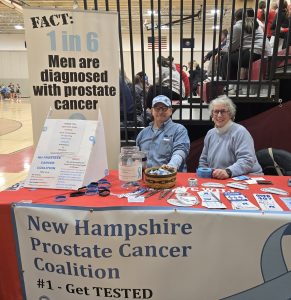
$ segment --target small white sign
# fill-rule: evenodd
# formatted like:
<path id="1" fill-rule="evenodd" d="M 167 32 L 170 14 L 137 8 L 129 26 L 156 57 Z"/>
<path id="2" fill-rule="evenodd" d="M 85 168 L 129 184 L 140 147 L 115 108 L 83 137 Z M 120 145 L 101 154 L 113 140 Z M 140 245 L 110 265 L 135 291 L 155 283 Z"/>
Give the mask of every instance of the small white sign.
<path id="1" fill-rule="evenodd" d="M 97 121 L 66 119 L 47 119 L 44 126 L 33 160 L 29 175 L 24 186 L 31 188 L 76 189 L 91 182 L 100 179 L 105 176 L 108 170 L 104 131 L 103 126 L 102 117 L 99 117 L 101 121 Z"/>

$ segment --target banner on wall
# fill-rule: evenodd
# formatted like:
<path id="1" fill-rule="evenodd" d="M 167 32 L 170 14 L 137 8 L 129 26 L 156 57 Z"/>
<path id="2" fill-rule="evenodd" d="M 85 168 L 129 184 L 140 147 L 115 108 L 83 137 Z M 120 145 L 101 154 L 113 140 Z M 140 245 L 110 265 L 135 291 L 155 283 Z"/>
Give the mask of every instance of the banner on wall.
<path id="1" fill-rule="evenodd" d="M 221 213 L 188 210 L 166 209 L 153 210 L 125 209 L 120 210 L 60 207 L 28 204 L 16 204 L 13 208 L 14 219 L 21 265 L 20 267 L 25 296 L 27 300 L 44 299 L 84 300 L 113 298 L 126 299 L 182 300 L 197 299 L 217 300 L 222 299 L 238 300 L 243 299 L 286 300 L 291 294 L 290 280 L 291 276 L 291 217 L 287 214 Z"/>
<path id="2" fill-rule="evenodd" d="M 34 188 L 71 189 L 76 190 L 81 187 L 102 178 L 108 174 L 108 167 L 102 114 L 99 113 L 99 121 L 86 120 L 64 119 L 47 119 L 37 146 L 29 173 L 25 183 L 25 187 Z"/>
<path id="3" fill-rule="evenodd" d="M 119 90 L 118 19 L 117 13 L 108 12 L 51 10 L 24 8 L 25 35 L 27 47 L 29 76 L 30 81 L 34 143 L 37 144 L 48 112 L 52 108 L 55 118 L 61 118 L 97 120 L 99 107 L 102 111 L 108 153 L 109 169 L 117 168 L 120 145 L 120 123 Z"/>

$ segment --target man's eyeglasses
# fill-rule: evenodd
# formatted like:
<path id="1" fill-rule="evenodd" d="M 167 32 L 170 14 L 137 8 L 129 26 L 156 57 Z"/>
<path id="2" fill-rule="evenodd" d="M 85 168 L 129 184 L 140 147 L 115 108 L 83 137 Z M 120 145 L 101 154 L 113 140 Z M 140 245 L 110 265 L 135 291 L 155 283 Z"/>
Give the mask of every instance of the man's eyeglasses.
<path id="1" fill-rule="evenodd" d="M 170 107 L 162 106 L 156 106 L 158 107 L 153 107 L 156 112 L 161 112 L 159 111 L 166 112 L 169 108 Z"/>
<path id="2" fill-rule="evenodd" d="M 214 110 L 212 111 L 213 115 L 217 115 L 216 116 L 220 113 L 222 115 L 224 115 L 230 111 L 226 110 L 222 109 L 223 110 Z"/>

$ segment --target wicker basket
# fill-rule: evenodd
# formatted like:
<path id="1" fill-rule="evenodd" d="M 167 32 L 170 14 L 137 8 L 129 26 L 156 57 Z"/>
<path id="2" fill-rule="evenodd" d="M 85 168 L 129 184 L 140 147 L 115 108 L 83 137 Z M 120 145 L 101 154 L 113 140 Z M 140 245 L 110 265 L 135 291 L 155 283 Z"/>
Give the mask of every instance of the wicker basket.
<path id="1" fill-rule="evenodd" d="M 145 171 L 145 183 L 148 187 L 156 189 L 165 189 L 174 187 L 176 183 L 176 178 L 177 172 L 174 170 L 172 174 L 164 175 L 147 174 L 152 170 L 155 170 L 161 168 L 159 167 L 153 167 L 151 168 L 147 168 Z"/>

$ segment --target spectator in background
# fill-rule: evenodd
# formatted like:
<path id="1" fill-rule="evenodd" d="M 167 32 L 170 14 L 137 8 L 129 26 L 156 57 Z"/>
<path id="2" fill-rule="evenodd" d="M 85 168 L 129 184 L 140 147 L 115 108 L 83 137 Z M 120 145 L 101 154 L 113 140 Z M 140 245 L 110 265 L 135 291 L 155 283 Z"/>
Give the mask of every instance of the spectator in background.
<path id="1" fill-rule="evenodd" d="M 185 90 L 185 97 L 188 97 L 190 94 L 190 84 L 189 79 L 187 74 L 183 69 L 183 67 L 181 70 L 180 64 L 175 64 L 174 62 L 174 58 L 169 56 L 168 59 L 173 63 L 176 68 L 176 69 L 180 74 L 182 76 L 182 80 L 184 84 Z"/>
<path id="2" fill-rule="evenodd" d="M 147 123 L 144 120 L 144 115 L 143 94 L 143 90 L 140 86 L 141 82 L 141 78 L 139 76 L 135 76 L 134 86 L 124 72 L 124 80 L 123 80 L 120 71 L 120 120 L 123 122 L 125 119 L 125 113 L 126 115 L 126 120 L 129 121 L 136 122 L 137 126 L 143 126 Z M 126 109 L 124 112 L 124 103 L 124 99 L 126 104 Z"/>
<path id="3" fill-rule="evenodd" d="M 223 95 L 210 102 L 209 107 L 210 114 L 216 128 L 209 130 L 204 140 L 204 146 L 199 161 L 199 166 L 211 168 L 213 169 L 212 176 L 217 179 L 224 179 L 250 173 L 255 174 L 262 174 L 262 169 L 257 160 L 255 151 L 253 138 L 245 127 L 234 122 L 236 111 L 236 107 L 232 100 L 225 95 Z"/>
<path id="4" fill-rule="evenodd" d="M 165 95 L 172 100 L 179 100 L 185 97 L 185 88 L 182 80 L 182 90 L 180 90 L 180 73 L 176 69 L 175 65 L 172 64 L 172 61 L 162 56 L 157 58 L 158 70 L 156 73 L 157 76 L 155 80 L 156 84 L 155 91 L 153 86 L 150 86 L 147 97 L 146 102 L 149 109 L 152 107 L 152 102 L 154 97 L 158 95 Z M 172 69 L 172 78 L 170 78 L 170 69 Z M 161 74 L 158 73 L 161 66 Z"/>
<path id="5" fill-rule="evenodd" d="M 4 99 L 4 94 L 3 96 L 4 92 L 3 90 L 4 86 L 1 82 L 0 85 L 0 101 L 3 101 Z"/>
<path id="6" fill-rule="evenodd" d="M 142 71 L 141 71 L 136 74 L 137 75 L 135 76 L 140 78 L 141 87 L 143 88 L 143 84 L 145 85 L 145 89 L 146 93 L 148 92 L 150 85 L 148 81 L 148 77 L 147 74 Z"/>
<path id="7" fill-rule="evenodd" d="M 242 51 L 241 56 L 241 67 L 247 69 L 249 68 L 249 63 L 257 60 L 261 58 L 264 38 L 264 33 L 262 29 L 259 25 L 257 21 L 254 17 L 254 11 L 251 9 L 247 9 L 246 16 L 244 24 L 244 28 L 242 28 L 243 20 L 242 22 L 243 13 L 243 9 L 238 9 L 235 13 L 235 23 L 233 27 L 233 31 L 232 44 L 230 44 L 230 37 L 227 38 L 227 42 L 225 46 L 222 50 L 222 52 L 225 52 L 222 59 L 222 71 L 223 79 L 227 79 L 228 67 L 228 61 L 230 61 L 230 72 L 228 76 L 231 81 L 237 79 L 238 67 L 238 62 L 240 57 L 240 53 L 239 49 L 243 50 Z M 251 51 L 253 35 L 253 29 L 255 30 L 254 43 L 254 47 L 253 52 L 251 57 Z M 231 94 L 235 93 L 234 85 L 230 85 L 229 90 Z M 241 44 L 241 40 L 242 32 L 244 32 L 243 36 L 242 45 Z M 228 52 L 230 47 L 230 54 Z"/>
<path id="8" fill-rule="evenodd" d="M 197 92 L 198 86 L 202 78 L 202 81 L 207 78 L 206 71 L 202 70 L 196 60 L 194 60 L 193 63 L 193 69 L 191 69 L 191 62 L 188 63 L 189 67 L 189 78 L 190 84 L 192 87 L 192 92 L 195 97 L 197 94 Z"/>
<path id="9" fill-rule="evenodd" d="M 147 124 L 151 121 L 151 115 L 148 113 L 145 114 L 144 109 L 145 111 L 145 98 L 147 94 L 148 86 L 147 75 L 141 71 L 141 72 L 137 73 L 134 80 L 135 95 L 136 103 L 137 123 L 139 126 L 143 126 Z M 145 86 L 145 92 L 143 88 L 143 87 Z"/>
<path id="10" fill-rule="evenodd" d="M 271 26 L 275 19 L 278 7 L 277 3 L 275 2 L 274 1 L 271 5 L 269 12 L 268 18 L 267 29 L 267 36 L 269 40 L 271 39 L 272 35 L 272 33 Z"/>
<path id="11" fill-rule="evenodd" d="M 16 84 L 15 93 L 15 101 L 18 103 L 22 102 L 21 101 L 21 92 L 19 83 Z"/>
<path id="12" fill-rule="evenodd" d="M 279 36 L 279 40 L 278 51 L 280 51 L 285 48 L 286 48 L 287 40 L 289 29 L 289 21 L 290 19 L 288 7 L 288 2 L 286 1 L 284 1 L 283 6 L 281 12 L 281 19 L 282 23 L 281 24 Z M 272 49 L 274 47 L 274 43 L 276 31 L 277 23 L 277 16 L 278 12 L 277 12 L 272 24 L 271 23 L 272 36 L 270 40 L 271 45 Z"/>
<path id="13" fill-rule="evenodd" d="M 265 25 L 266 15 L 266 2 L 263 0 L 264 1 L 260 1 L 258 7 L 257 15 L 257 19 L 261 22 L 263 29 Z"/>
<path id="14" fill-rule="evenodd" d="M 14 85 L 11 81 L 10 84 L 8 86 L 10 93 L 10 101 L 12 101 L 13 103 L 13 101 L 15 97 L 14 98 L 15 89 Z"/>
<path id="15" fill-rule="evenodd" d="M 221 33 L 220 40 L 220 46 L 208 52 L 204 58 L 204 62 L 209 61 L 207 72 L 207 76 L 209 77 L 212 76 L 212 70 L 213 60 L 215 57 L 214 66 L 214 74 L 213 72 L 214 76 L 217 70 L 217 59 L 216 55 L 218 54 L 219 48 L 222 49 L 226 44 L 227 39 L 228 31 L 227 29 L 223 29 Z"/>
<path id="16" fill-rule="evenodd" d="M 120 85 L 120 120 L 123 122 L 125 119 L 125 114 L 126 116 L 126 120 L 129 121 L 133 121 L 134 119 L 134 103 L 131 91 L 132 87 L 132 84 L 124 72 L 124 79 L 122 76 L 120 71 L 119 81 Z M 124 105 L 124 101 L 125 103 L 125 108 Z"/>

